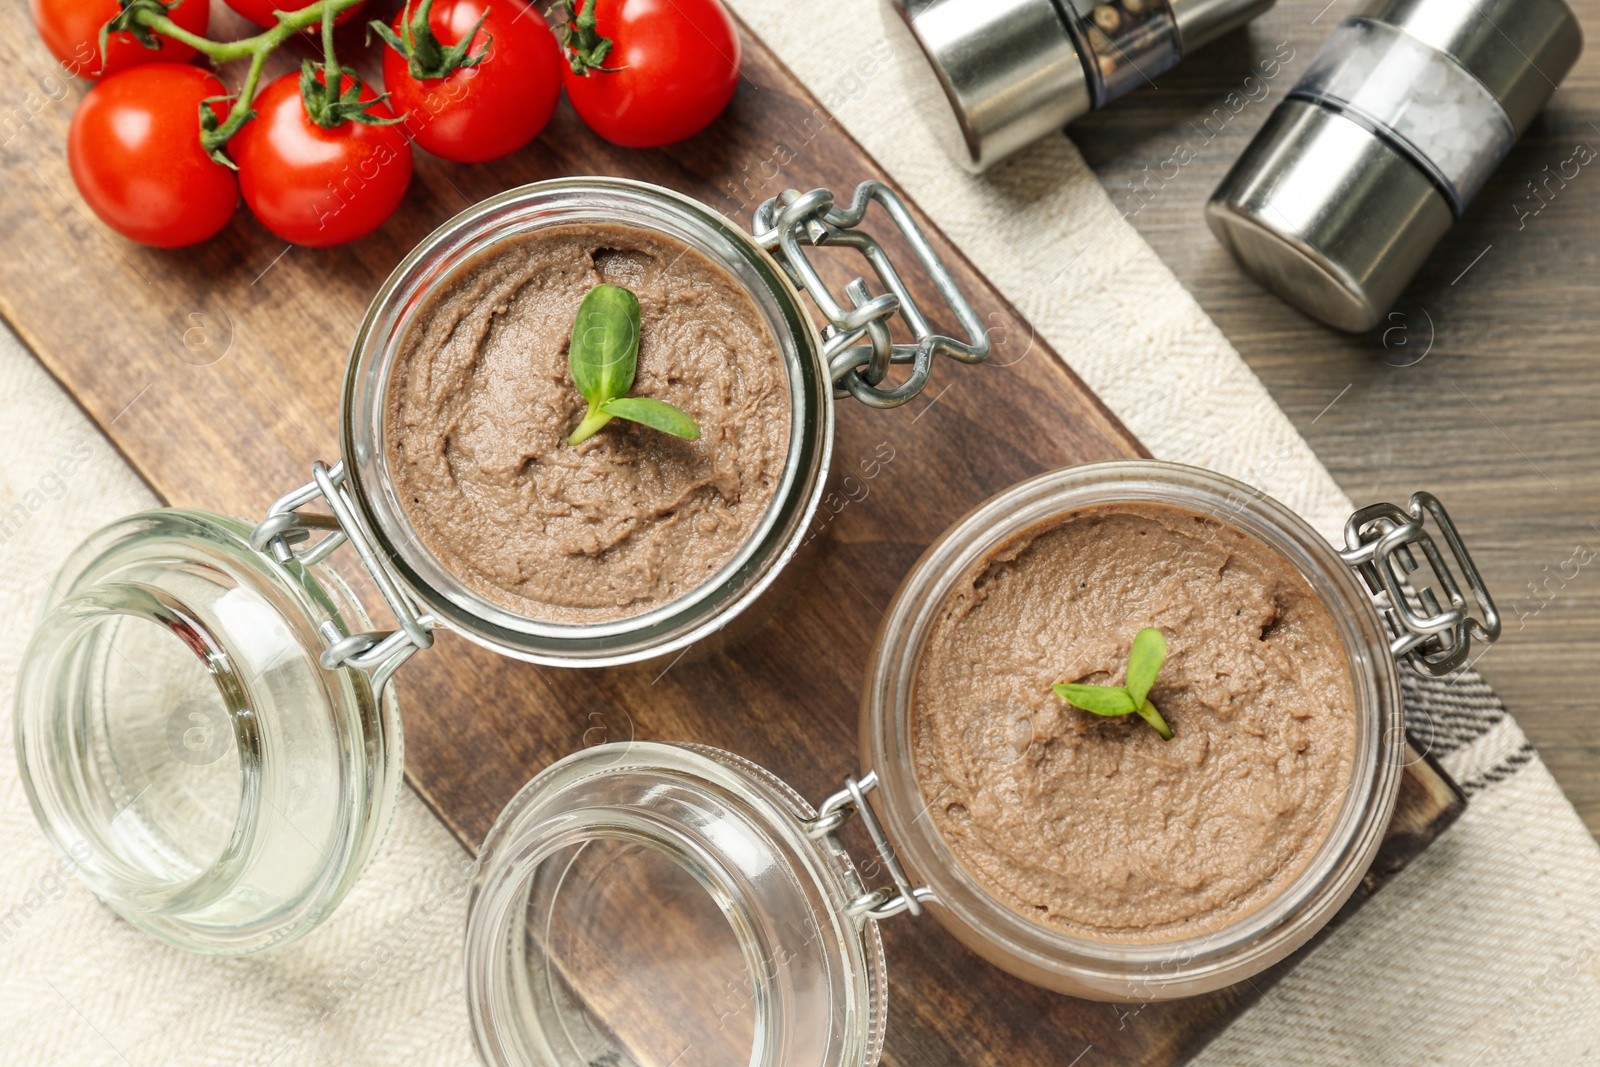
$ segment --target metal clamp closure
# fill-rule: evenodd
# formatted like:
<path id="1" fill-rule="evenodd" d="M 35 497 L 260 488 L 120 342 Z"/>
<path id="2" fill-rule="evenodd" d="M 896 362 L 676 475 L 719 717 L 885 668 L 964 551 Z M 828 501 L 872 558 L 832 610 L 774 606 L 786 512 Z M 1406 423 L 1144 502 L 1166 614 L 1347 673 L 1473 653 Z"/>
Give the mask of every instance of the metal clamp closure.
<path id="1" fill-rule="evenodd" d="M 266 518 L 252 531 L 250 546 L 283 567 L 296 562 L 307 568 L 324 560 L 348 540 L 400 626 L 394 631 L 348 632 L 331 618 L 323 621 L 318 629 L 325 646 L 319 660 L 324 669 L 353 668 L 367 674 L 375 700 L 381 699 L 383 688 L 396 669 L 418 649 L 432 647 L 436 618 L 422 611 L 396 581 L 361 524 L 345 486 L 346 476 L 342 461 L 330 468 L 319 461 L 312 466 L 313 481 L 274 502 Z M 324 515 L 299 511 L 319 498 L 325 500 L 333 515 Z M 320 530 L 325 535 L 312 544 L 310 535 Z"/>
<path id="2" fill-rule="evenodd" d="M 1405 509 L 1389 503 L 1369 505 L 1352 514 L 1345 527 L 1346 548 L 1340 556 L 1359 572 L 1394 634 L 1390 649 L 1396 660 L 1407 660 L 1434 677 L 1449 674 L 1466 662 L 1472 639 L 1491 644 L 1501 635 L 1501 621 L 1496 606 L 1446 510 L 1431 493 L 1416 492 Z M 1415 589 L 1408 576 L 1418 570 L 1417 550 L 1425 557 L 1449 606 L 1443 607 L 1433 585 Z M 1430 514 L 1455 563 L 1453 569 L 1423 525 Z M 1459 582 L 1464 581 L 1483 617 L 1473 617 Z"/>
<path id="3" fill-rule="evenodd" d="M 833 192 L 819 188 L 803 194 L 791 189 L 763 203 L 754 215 L 754 239 L 776 259 L 797 287 L 809 293 L 829 322 L 823 331 L 824 353 L 837 396 L 852 395 L 872 408 L 891 408 L 907 402 L 927 385 L 935 355 L 944 355 L 964 363 L 982 363 L 989 355 L 989 340 L 975 311 L 949 274 L 902 200 L 881 182 L 868 181 L 858 185 L 849 208 L 837 208 Z M 968 336 L 966 341 L 935 333 L 876 239 L 856 229 L 874 200 L 884 207 Z M 841 245 L 856 249 L 867 259 L 887 293 L 872 297 L 864 279 L 859 276 L 846 285 L 849 306 L 842 305 L 826 287 L 802 245 Z M 916 338 L 913 344 L 895 344 L 890 340 L 889 319 L 898 312 Z M 910 376 L 898 386 L 880 388 L 892 364 L 912 364 Z"/>
<path id="4" fill-rule="evenodd" d="M 831 796 L 821 805 L 817 817 L 806 826 L 808 836 L 817 840 L 829 839 L 843 848 L 837 837 L 838 830 L 854 815 L 859 815 L 868 834 L 894 885 L 867 891 L 849 902 L 845 911 L 850 916 L 881 920 L 906 912 L 921 915 L 922 904 L 937 900 L 932 889 L 926 886 L 913 888 L 872 808 L 864 797 L 879 784 L 874 770 L 859 780 L 849 776 L 845 780 L 845 788 Z"/>

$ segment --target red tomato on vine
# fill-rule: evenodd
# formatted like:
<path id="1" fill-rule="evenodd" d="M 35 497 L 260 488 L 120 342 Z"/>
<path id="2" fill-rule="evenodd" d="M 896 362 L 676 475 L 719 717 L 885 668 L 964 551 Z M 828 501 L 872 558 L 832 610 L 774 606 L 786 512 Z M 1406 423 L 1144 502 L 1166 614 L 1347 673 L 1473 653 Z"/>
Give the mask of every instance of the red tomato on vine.
<path id="1" fill-rule="evenodd" d="M 542 16 L 520 0 L 423 0 L 414 8 L 408 4 L 389 27 L 374 21 L 370 27 L 388 42 L 382 62 L 384 84 L 396 110 L 405 115 L 405 130 L 427 151 L 457 163 L 474 163 L 499 158 L 521 147 L 540 133 L 553 114 L 561 91 L 563 62 L 555 37 Z"/>
<path id="2" fill-rule="evenodd" d="M 163 63 L 140 65 L 107 78 L 87 93 L 73 118 L 67 141 L 69 168 L 80 193 L 96 215 L 119 234 L 144 244 L 167 248 L 193 244 L 215 235 L 228 221 L 238 204 L 239 190 L 232 171 L 211 159 L 201 144 L 200 102 L 225 95 L 223 84 L 215 75 L 192 65 Z"/>
<path id="3" fill-rule="evenodd" d="M 413 168 L 412 149 L 390 108 L 351 72 L 345 69 L 331 90 L 326 73 L 308 63 L 299 74 L 285 74 L 268 85 L 254 101 L 258 114 L 233 136 L 227 147 L 239 170 L 239 183 L 248 207 L 270 231 L 287 241 L 311 248 L 346 243 L 372 232 L 393 214 L 409 184 Z"/>
<path id="4" fill-rule="evenodd" d="M 136 66 L 154 63 L 185 63 L 197 53 L 188 45 L 147 33 L 148 46 L 128 30 L 108 35 L 103 70 L 99 42 L 102 27 L 122 11 L 117 0 L 29 0 L 30 11 L 40 37 L 68 74 L 96 80 Z M 206 34 L 209 23 L 208 0 L 181 0 L 167 9 L 167 16 L 184 29 L 201 36 Z"/>
<path id="5" fill-rule="evenodd" d="M 718 0 L 564 0 L 556 5 L 568 13 L 562 41 L 569 67 L 562 72 L 567 93 L 580 117 L 603 138 L 626 147 L 654 147 L 682 140 L 707 127 L 729 103 L 737 86 L 742 50 L 734 22 Z"/>

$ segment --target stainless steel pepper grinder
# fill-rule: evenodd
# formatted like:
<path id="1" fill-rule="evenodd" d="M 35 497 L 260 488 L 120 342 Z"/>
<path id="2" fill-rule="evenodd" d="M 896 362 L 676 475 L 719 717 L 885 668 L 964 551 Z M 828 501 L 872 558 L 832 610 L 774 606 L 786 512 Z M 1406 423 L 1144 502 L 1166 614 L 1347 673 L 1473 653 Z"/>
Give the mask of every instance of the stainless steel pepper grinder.
<path id="1" fill-rule="evenodd" d="M 1275 110 L 1205 206 L 1208 225 L 1252 277 L 1310 316 L 1343 330 L 1362 331 L 1377 326 L 1449 227 L 1463 212 L 1574 64 L 1583 47 L 1578 21 L 1563 0 L 1373 0 L 1334 31 L 1297 86 Z"/>
<path id="2" fill-rule="evenodd" d="M 952 156 L 970 171 L 978 172 L 1169 70 L 1187 53 L 1240 26 L 1269 9 L 1275 0 L 886 0 L 885 27 L 924 56 L 927 65 L 908 63 L 910 94 Z"/>

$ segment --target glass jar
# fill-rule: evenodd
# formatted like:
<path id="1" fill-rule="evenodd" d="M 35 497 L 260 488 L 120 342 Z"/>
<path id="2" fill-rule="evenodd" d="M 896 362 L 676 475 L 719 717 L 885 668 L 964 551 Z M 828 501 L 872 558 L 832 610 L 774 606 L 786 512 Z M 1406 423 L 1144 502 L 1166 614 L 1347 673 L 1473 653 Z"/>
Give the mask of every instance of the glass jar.
<path id="1" fill-rule="evenodd" d="M 279 499 L 259 525 L 195 511 L 165 510 L 128 517 L 91 536 L 70 558 L 22 665 L 16 722 L 17 758 L 35 814 L 58 851 L 74 860 L 96 894 L 135 924 L 179 947 L 220 954 L 259 951 L 305 933 L 337 906 L 382 835 L 401 774 L 400 724 L 388 678 L 443 625 L 508 657 L 574 668 L 636 662 L 676 652 L 716 634 L 762 599 L 795 554 L 821 497 L 832 449 L 835 395 L 854 396 L 872 407 L 896 407 L 921 391 L 938 356 L 979 363 L 989 352 L 983 326 L 895 193 L 869 181 L 843 207 L 825 190 L 785 194 L 761 206 L 752 235 L 692 199 L 644 183 L 608 178 L 573 178 L 532 184 L 486 200 L 443 225 L 406 257 L 376 294 L 354 341 L 343 394 L 340 463 L 313 465 L 313 481 Z M 755 533 L 720 573 L 679 599 L 646 614 L 596 625 L 556 625 L 519 617 L 476 595 L 428 554 L 399 504 L 385 457 L 386 395 L 401 339 L 420 308 L 456 268 L 495 244 L 545 227 L 582 223 L 619 224 L 664 233 L 700 251 L 741 283 L 778 341 L 791 396 L 791 433 L 781 485 Z M 858 225 L 874 203 L 885 211 L 969 337 L 965 342 L 934 333 L 881 246 Z M 842 303 L 829 294 L 804 247 L 825 242 L 859 250 L 884 290 L 875 296 L 856 278 Z M 327 560 L 345 542 L 353 548 L 398 625 L 377 631 Z M 887 321 L 902 314 L 913 341 L 893 343 Z M 800 292 L 810 295 L 827 325 L 819 333 Z M 897 385 L 887 379 L 895 363 L 911 369 Z"/>
<path id="2" fill-rule="evenodd" d="M 1199 469 L 1155 462 L 1115 462 L 1057 471 L 1013 487 L 968 514 L 934 544 L 908 575 L 886 613 L 870 663 L 861 721 L 862 767 L 876 774 L 884 824 L 903 864 L 930 887 L 935 917 L 963 943 L 998 966 L 1033 983 L 1077 996 L 1142 1002 L 1196 995 L 1247 979 L 1281 959 L 1319 931 L 1352 893 L 1376 854 L 1392 813 L 1404 763 L 1404 722 L 1395 653 L 1415 658 L 1413 650 L 1386 624 L 1372 598 L 1383 580 L 1369 589 L 1350 563 L 1301 518 L 1275 500 L 1230 479 Z M 1132 944 L 1075 936 L 1030 920 L 986 891 L 962 866 L 925 811 L 911 755 L 911 701 L 924 639 L 950 589 L 995 549 L 1035 525 L 1082 508 L 1119 503 L 1167 504 L 1216 519 L 1273 548 L 1301 575 L 1328 611 L 1338 634 L 1355 697 L 1356 733 L 1352 774 L 1336 821 L 1316 854 L 1292 883 L 1232 926 L 1199 938 Z M 1446 654 L 1427 667 L 1448 672 L 1463 663 L 1472 624 L 1457 601 Z M 1485 641 L 1498 636 L 1498 616 L 1485 596 Z M 1460 557 L 1461 570 L 1479 585 L 1468 558 Z M 1349 550 L 1360 552 L 1359 532 L 1351 535 Z"/>
<path id="3" fill-rule="evenodd" d="M 330 624 L 352 632 L 371 628 L 360 604 L 326 562 L 277 565 L 251 548 L 249 523 L 195 511 L 170 509 L 133 515 L 100 530 L 76 549 L 57 576 L 40 625 L 23 658 L 17 689 L 15 742 L 22 783 L 46 836 L 102 900 L 136 926 L 177 947 L 217 954 L 242 954 L 282 944 L 315 926 L 342 901 L 384 834 L 401 779 L 402 733 L 393 690 L 379 695 L 365 673 L 323 667 L 321 629 Z"/>
<path id="4" fill-rule="evenodd" d="M 541 182 L 488 199 L 446 223 L 403 260 L 377 294 L 356 336 L 345 382 L 341 423 L 344 463 L 330 472 L 331 489 L 344 499 L 334 509 L 348 535 L 359 536 L 364 560 L 387 573 L 400 618 L 418 620 L 418 631 L 445 624 L 468 639 L 514 658 L 555 666 L 606 666 L 667 656 L 716 633 L 760 599 L 800 545 L 822 495 L 832 450 L 835 394 L 852 395 L 876 407 L 897 406 L 921 390 L 936 354 L 979 363 L 989 350 L 982 326 L 896 196 L 876 181 L 860 186 L 850 207 L 839 209 L 826 191 L 786 195 L 758 210 L 754 237 L 693 199 L 644 183 L 613 178 L 578 178 Z M 791 397 L 791 434 L 781 481 L 760 524 L 733 559 L 715 575 L 678 599 L 640 615 L 594 624 L 550 623 L 514 614 L 471 590 L 425 548 L 399 501 L 386 458 L 385 438 L 388 388 L 402 340 L 424 301 L 452 272 L 494 244 L 545 228 L 583 223 L 617 224 L 666 234 L 707 256 L 741 283 L 779 343 Z M 969 335 L 965 343 L 933 333 L 876 241 L 855 228 L 873 202 L 885 207 Z M 831 243 L 858 248 L 867 256 L 887 292 L 874 298 L 858 278 L 846 306 L 835 302 L 807 258 L 802 243 Z M 275 504 L 268 519 L 292 514 L 330 488 L 312 484 Z M 898 312 L 913 329 L 915 344 L 891 344 L 885 321 Z M 911 377 L 896 387 L 882 386 L 891 363 L 913 364 Z M 811 294 L 829 324 L 819 335 L 799 294 Z"/>
<path id="5" fill-rule="evenodd" d="M 369 307 L 352 348 L 343 397 L 342 427 L 347 483 L 360 521 L 376 550 L 427 613 L 469 639 L 509 656 L 553 665 L 605 665 L 678 650 L 726 624 L 758 596 L 795 551 L 820 498 L 831 452 L 834 412 L 822 344 L 796 292 L 774 260 L 745 233 L 696 202 L 631 182 L 586 179 L 545 183 L 491 198 L 457 217 L 416 248 L 391 275 Z M 779 346 L 790 398 L 790 439 L 779 486 L 763 519 L 739 551 L 719 572 L 683 596 L 650 612 L 602 623 L 562 624 L 529 619 L 507 610 L 468 587 L 425 549 L 397 495 L 385 445 L 389 382 L 415 312 L 440 282 L 491 245 L 545 228 L 602 221 L 668 234 L 702 253 L 743 284 Z"/>
<path id="6" fill-rule="evenodd" d="M 1472 641 L 1498 638 L 1499 617 L 1444 509 L 1421 492 L 1404 508 L 1379 504 L 1352 515 L 1342 553 L 1280 503 L 1221 475 L 1165 462 L 1103 463 L 1058 471 L 1013 486 L 969 513 L 929 548 L 901 585 L 881 624 L 869 667 L 860 720 L 862 775 L 815 808 L 763 768 L 714 749 L 637 742 L 599 746 L 568 757 L 535 777 L 503 811 L 484 844 L 467 922 L 466 959 L 470 1011 L 480 1055 L 491 1066 L 613 1063 L 873 1064 L 882 1050 L 885 1004 L 877 921 L 926 911 L 975 952 L 1030 983 L 1091 999 L 1146 1002 L 1194 995 L 1248 979 L 1284 957 L 1323 927 L 1359 883 L 1376 852 L 1392 813 L 1403 767 L 1404 732 L 1396 656 L 1435 674 L 1459 668 Z M 946 593 L 991 551 L 1028 528 L 1084 506 L 1140 502 L 1172 505 L 1213 517 L 1272 547 L 1300 573 L 1332 616 L 1352 682 L 1358 721 L 1351 775 L 1337 820 L 1311 863 L 1262 907 L 1207 937 L 1130 945 L 1071 936 L 1026 919 L 969 876 L 928 818 L 910 752 L 911 699 L 924 640 Z M 858 816 L 874 854 L 858 868 L 840 841 L 839 830 Z M 1427 588 L 1412 588 L 1420 556 L 1434 572 Z"/>
<path id="7" fill-rule="evenodd" d="M 855 866 L 837 839 L 823 831 L 816 810 L 772 774 L 734 755 L 709 748 L 634 742 L 597 746 L 563 759 L 533 779 L 505 808 L 481 849 L 466 931 L 467 996 L 479 1055 L 491 1066 L 550 1065 L 695 1063 L 854 1064 L 874 1062 L 882 1049 L 887 981 L 878 932 L 853 904 L 867 894 Z"/>

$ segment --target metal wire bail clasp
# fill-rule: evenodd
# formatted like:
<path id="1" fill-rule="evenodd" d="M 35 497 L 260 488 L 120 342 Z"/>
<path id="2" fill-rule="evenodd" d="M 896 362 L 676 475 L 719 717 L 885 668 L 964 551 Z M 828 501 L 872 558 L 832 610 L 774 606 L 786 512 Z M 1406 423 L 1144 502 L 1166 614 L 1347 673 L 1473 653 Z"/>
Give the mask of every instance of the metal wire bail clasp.
<path id="1" fill-rule="evenodd" d="M 878 785 L 876 772 L 872 771 L 859 780 L 847 776 L 844 788 L 823 802 L 816 818 L 807 825 L 806 832 L 813 839 L 831 839 L 838 845 L 837 832 L 854 815 L 859 815 L 878 854 L 893 881 L 893 888 L 885 887 L 865 891 L 846 906 L 846 913 L 852 917 L 880 920 L 905 912 L 921 915 L 922 904 L 937 900 L 931 888 L 912 886 L 873 810 L 864 797 Z"/>
<path id="2" fill-rule="evenodd" d="M 1454 525 L 1441 503 L 1430 492 L 1414 492 L 1406 509 L 1388 503 L 1369 505 L 1352 514 L 1345 527 L 1346 548 L 1340 556 L 1360 573 L 1395 635 L 1390 648 L 1396 659 L 1407 659 L 1424 672 L 1437 676 L 1448 674 L 1466 662 L 1472 639 L 1492 644 L 1501 635 L 1500 615 Z M 1443 607 L 1433 585 L 1415 588 L 1409 577 L 1418 570 L 1417 550 L 1425 557 L 1449 606 Z M 1423 525 L 1430 514 L 1449 549 L 1456 569 L 1450 566 Z M 1483 616 L 1476 619 L 1457 579 L 1458 572 Z"/>
<path id="3" fill-rule="evenodd" d="M 416 650 L 431 647 L 437 620 L 430 614 L 422 613 L 400 587 L 376 551 L 359 520 L 345 487 L 345 473 L 342 461 L 329 468 L 319 461 L 312 466 L 313 481 L 274 502 L 266 518 L 251 532 L 251 546 L 282 566 L 295 562 L 308 567 L 322 561 L 347 540 L 351 544 L 400 626 L 397 630 L 348 633 L 333 619 L 324 620 L 318 629 L 325 645 L 319 661 L 325 669 L 354 668 L 368 675 L 375 701 L 380 699 L 387 680 Z M 322 515 L 298 510 L 320 498 L 325 500 L 333 515 Z M 320 540 L 310 543 L 313 531 L 325 532 Z"/>
<path id="4" fill-rule="evenodd" d="M 795 285 L 809 293 L 829 322 L 823 331 L 824 350 L 837 396 L 849 395 L 874 408 L 890 408 L 906 403 L 927 385 L 935 355 L 944 355 L 967 364 L 982 363 L 989 355 L 989 340 L 978 317 L 902 201 L 890 188 L 875 180 L 858 185 L 849 208 L 839 209 L 830 190 L 816 189 L 803 194 L 791 189 L 763 203 L 754 215 L 754 239 L 776 258 Z M 935 333 L 877 240 L 858 229 L 873 201 L 882 204 L 968 336 L 966 341 Z M 850 306 L 842 305 L 825 286 L 803 245 L 843 245 L 860 251 L 887 292 L 872 297 L 863 278 L 857 277 L 845 286 Z M 916 338 L 910 345 L 892 343 L 888 321 L 898 312 Z M 909 377 L 897 386 L 880 388 L 892 364 L 913 364 Z"/>

